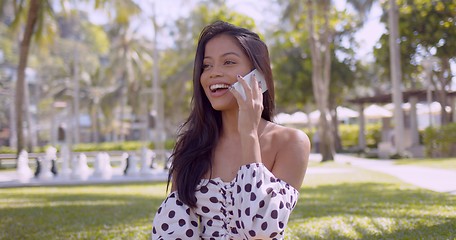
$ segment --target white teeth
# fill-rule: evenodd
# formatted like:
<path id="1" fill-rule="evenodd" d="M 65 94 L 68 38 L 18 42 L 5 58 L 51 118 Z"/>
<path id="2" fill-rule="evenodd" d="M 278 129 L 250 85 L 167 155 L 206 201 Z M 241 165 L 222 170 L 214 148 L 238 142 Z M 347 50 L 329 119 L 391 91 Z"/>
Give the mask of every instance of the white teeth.
<path id="1" fill-rule="evenodd" d="M 224 89 L 226 89 L 230 87 L 230 85 L 224 84 L 213 84 L 215 85 L 211 85 L 210 88 L 211 91 L 215 91 L 215 90 L 223 88 Z"/>

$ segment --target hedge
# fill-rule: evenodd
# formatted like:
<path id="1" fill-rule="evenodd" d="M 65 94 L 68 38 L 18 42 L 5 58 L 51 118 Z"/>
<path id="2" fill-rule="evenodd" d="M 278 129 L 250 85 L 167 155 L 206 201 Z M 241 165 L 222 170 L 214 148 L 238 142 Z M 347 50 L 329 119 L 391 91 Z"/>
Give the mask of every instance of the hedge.
<path id="1" fill-rule="evenodd" d="M 425 152 L 427 157 L 434 157 L 432 158 L 441 157 L 452 157 L 456 156 L 456 123 L 451 123 L 446 125 L 438 127 L 429 127 L 425 129 L 424 133 L 423 140 L 425 147 Z"/>

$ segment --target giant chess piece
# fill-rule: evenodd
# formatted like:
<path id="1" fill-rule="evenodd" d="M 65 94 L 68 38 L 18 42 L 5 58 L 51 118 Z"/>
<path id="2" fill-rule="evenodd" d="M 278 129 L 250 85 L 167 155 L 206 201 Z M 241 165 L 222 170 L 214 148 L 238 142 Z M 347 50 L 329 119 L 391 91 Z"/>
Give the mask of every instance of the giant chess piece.
<path id="1" fill-rule="evenodd" d="M 149 166 L 152 161 L 153 153 L 150 149 L 148 149 L 145 147 L 144 146 L 141 150 L 141 167 L 140 171 L 141 175 L 150 175 L 153 173 L 151 168 Z"/>
<path id="2" fill-rule="evenodd" d="M 87 164 L 87 156 L 84 154 L 82 152 L 76 160 L 75 164 L 73 164 L 74 169 L 72 173 L 72 178 L 81 180 L 85 180 L 89 177 L 90 173 L 90 169 Z"/>
<path id="3" fill-rule="evenodd" d="M 94 165 L 94 171 L 93 176 L 97 178 L 108 179 L 112 178 L 112 168 L 110 164 L 110 158 L 108 154 L 103 152 L 104 153 L 98 153 L 95 160 Z"/>
<path id="4" fill-rule="evenodd" d="M 102 165 L 102 153 L 100 152 L 99 154 L 98 152 L 95 158 L 94 165 L 94 169 L 93 176 L 97 178 L 100 178 L 102 175 L 102 170 L 103 172 Z"/>
<path id="5" fill-rule="evenodd" d="M 47 162 L 49 162 L 51 165 L 50 171 L 54 174 L 52 175 L 57 175 L 56 163 L 57 157 L 57 149 L 54 147 L 51 146 L 46 149 L 46 151 L 45 158 Z"/>
<path id="6" fill-rule="evenodd" d="M 137 166 L 138 159 L 137 158 L 135 155 L 136 154 L 130 154 L 128 158 L 127 159 L 127 164 L 124 173 L 128 176 L 135 176 L 139 175 L 139 170 Z"/>
<path id="7" fill-rule="evenodd" d="M 171 153 L 169 152 L 167 152 L 165 153 L 166 157 L 164 169 L 166 170 L 169 170 L 171 168 L 173 157 Z"/>
<path id="8" fill-rule="evenodd" d="M 40 169 L 37 175 L 37 178 L 41 180 L 49 180 L 53 178 L 54 176 L 55 175 L 51 172 L 52 164 L 52 160 L 46 157 L 39 157 L 38 161 L 36 161 L 40 163 Z"/>
<path id="9" fill-rule="evenodd" d="M 60 156 L 62 164 L 62 168 L 60 172 L 59 177 L 65 178 L 66 179 L 70 178 L 72 171 L 70 167 L 70 161 L 71 159 L 69 147 L 66 145 L 62 145 L 60 152 Z M 74 164 L 73 166 L 75 166 Z"/>
<path id="10" fill-rule="evenodd" d="M 16 160 L 18 161 L 17 165 L 17 169 L 16 171 L 18 175 L 19 180 L 22 181 L 26 181 L 35 175 L 29 166 L 29 163 L 28 152 L 24 150 L 22 150 L 19 155 L 18 159 Z"/>
<path id="11" fill-rule="evenodd" d="M 108 153 L 104 152 L 102 156 L 102 164 L 103 172 L 102 177 L 105 179 L 110 179 L 112 176 L 113 172 L 112 170 L 111 161 L 110 157 Z"/>
<path id="12" fill-rule="evenodd" d="M 38 157 L 35 158 L 36 168 L 34 173 L 34 177 L 36 177 L 37 178 L 41 171 L 41 159 Z"/>

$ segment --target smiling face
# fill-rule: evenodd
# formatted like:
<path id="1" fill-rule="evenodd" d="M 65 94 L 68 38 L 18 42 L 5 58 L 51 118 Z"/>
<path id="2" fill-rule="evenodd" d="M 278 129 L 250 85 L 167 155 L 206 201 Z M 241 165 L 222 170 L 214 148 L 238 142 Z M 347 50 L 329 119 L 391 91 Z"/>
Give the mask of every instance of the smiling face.
<path id="1" fill-rule="evenodd" d="M 237 108 L 237 103 L 233 95 L 229 92 L 228 88 L 237 81 L 237 75 L 244 76 L 254 68 L 250 60 L 244 52 L 242 48 L 235 38 L 225 34 L 221 34 L 208 41 L 205 47 L 205 53 L 203 61 L 203 71 L 200 78 L 200 83 L 213 108 L 220 111 L 233 108 Z"/>

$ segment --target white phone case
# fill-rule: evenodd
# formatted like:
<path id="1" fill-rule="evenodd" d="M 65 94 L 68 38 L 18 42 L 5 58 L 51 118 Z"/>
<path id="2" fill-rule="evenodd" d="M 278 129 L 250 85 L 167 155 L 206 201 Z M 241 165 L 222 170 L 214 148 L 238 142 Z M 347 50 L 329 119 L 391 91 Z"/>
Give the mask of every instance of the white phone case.
<path id="1" fill-rule="evenodd" d="M 262 92 L 263 94 L 266 90 L 267 92 L 267 85 L 264 76 L 256 69 L 255 69 L 243 77 L 246 81 L 249 86 L 252 86 L 252 77 L 254 73 L 256 78 L 256 79 L 259 84 L 260 87 L 261 85 Z M 243 98 L 245 101 L 246 97 L 245 92 L 243 87 L 242 86 L 239 82 L 237 82 L 233 84 L 233 86 L 240 94 Z"/>

